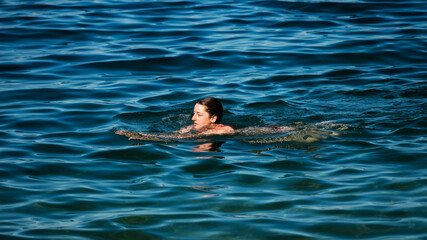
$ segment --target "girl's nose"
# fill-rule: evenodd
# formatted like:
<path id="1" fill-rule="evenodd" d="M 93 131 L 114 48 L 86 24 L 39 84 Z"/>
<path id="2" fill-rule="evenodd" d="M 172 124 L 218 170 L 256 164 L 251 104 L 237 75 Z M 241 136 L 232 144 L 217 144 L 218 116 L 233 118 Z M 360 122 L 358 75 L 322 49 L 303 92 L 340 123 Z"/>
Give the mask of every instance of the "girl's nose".
<path id="1" fill-rule="evenodd" d="M 196 118 L 195 114 L 193 115 L 191 120 L 194 121 L 196 120 Z"/>

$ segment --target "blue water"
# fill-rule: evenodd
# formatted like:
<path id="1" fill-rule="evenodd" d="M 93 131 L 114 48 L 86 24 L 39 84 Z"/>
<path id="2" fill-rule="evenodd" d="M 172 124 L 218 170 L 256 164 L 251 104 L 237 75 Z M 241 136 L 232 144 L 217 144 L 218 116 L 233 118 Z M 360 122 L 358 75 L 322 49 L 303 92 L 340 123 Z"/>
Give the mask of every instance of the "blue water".
<path id="1" fill-rule="evenodd" d="M 23 1 L 0 1 L 0 239 L 11 239 L 292 239 L 427 239 L 427 130 L 427 17 L 426 2 L 421 0 L 270 1 L 257 0 L 121 1 Z M 191 112 L 196 99 L 212 95 L 222 100 L 225 110 L 224 123 L 238 128 L 276 126 L 299 126 L 299 130 L 286 136 L 288 141 L 274 140 L 276 136 L 222 136 L 165 143 L 130 139 L 113 133 L 119 129 L 159 133 L 176 130 L 191 123 Z M 343 127 L 327 129 L 328 134 L 316 141 L 304 141 L 318 122 L 331 121 Z"/>

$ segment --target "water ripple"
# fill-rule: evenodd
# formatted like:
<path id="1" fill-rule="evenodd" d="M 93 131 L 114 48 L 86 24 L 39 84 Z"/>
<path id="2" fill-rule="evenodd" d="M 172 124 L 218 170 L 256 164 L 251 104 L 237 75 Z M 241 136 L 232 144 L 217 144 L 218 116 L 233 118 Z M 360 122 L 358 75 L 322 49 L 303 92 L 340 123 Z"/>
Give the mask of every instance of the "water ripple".
<path id="1" fill-rule="evenodd" d="M 268 0 L 228 1 L 71 1 L 63 0 L 52 2 L 41 0 L 27 2 L 13 0 L 0 2 L 0 160 L 0 239 L 347 239 L 426 239 L 426 232 L 426 97 L 426 19 L 425 2 L 420 0 L 396 1 L 356 0 L 334 1 L 272 1 Z M 239 130 L 235 135 L 162 142 L 128 139 L 113 133 L 118 129 L 157 133 L 170 132 L 190 124 L 194 101 L 207 95 L 221 98 L 225 108 L 224 121 Z M 271 131 L 285 126 L 294 131 L 280 133 Z"/>

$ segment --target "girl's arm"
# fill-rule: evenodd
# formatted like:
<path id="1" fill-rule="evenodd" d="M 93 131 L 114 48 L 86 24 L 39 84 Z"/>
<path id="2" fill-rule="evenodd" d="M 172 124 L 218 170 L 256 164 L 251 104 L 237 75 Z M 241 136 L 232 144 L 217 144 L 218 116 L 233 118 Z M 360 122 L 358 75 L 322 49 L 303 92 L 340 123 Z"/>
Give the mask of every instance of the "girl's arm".
<path id="1" fill-rule="evenodd" d="M 168 142 L 172 140 L 162 138 L 158 136 L 151 134 L 139 132 L 122 130 L 118 130 L 118 131 L 114 132 L 119 135 L 123 135 L 130 138 L 128 139 L 131 140 L 144 140 L 151 141 Z"/>
<path id="2" fill-rule="evenodd" d="M 184 139 L 195 138 L 198 136 L 197 135 L 190 132 L 192 130 L 192 126 L 188 126 L 190 127 L 185 127 L 177 131 L 170 133 L 159 133 L 157 134 L 140 132 L 121 130 L 116 131 L 115 133 L 119 135 L 123 135 L 130 138 L 128 139 L 130 140 L 144 140 L 148 141 L 169 142 L 176 142 L 178 138 L 179 139 Z"/>

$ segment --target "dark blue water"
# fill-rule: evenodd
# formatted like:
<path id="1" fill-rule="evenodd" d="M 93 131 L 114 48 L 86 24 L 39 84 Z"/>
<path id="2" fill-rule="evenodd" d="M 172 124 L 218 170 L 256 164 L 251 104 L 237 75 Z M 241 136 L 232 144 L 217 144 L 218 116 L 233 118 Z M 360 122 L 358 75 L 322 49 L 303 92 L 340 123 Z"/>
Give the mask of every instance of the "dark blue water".
<path id="1" fill-rule="evenodd" d="M 23 1 L 8 0 L 0 2 L 0 239 L 396 239 L 427 239 L 427 130 L 427 19 L 426 2 L 421 0 L 271 1 L 254 0 L 242 1 L 175 1 L 171 0 L 147 1 Z M 287 135 L 287 141 L 275 140 L 275 136 L 224 136 L 163 143 L 128 139 L 113 133 L 118 129 L 160 133 L 176 130 L 191 123 L 191 112 L 196 99 L 212 95 L 222 100 L 225 108 L 224 123 L 238 128 L 274 126 L 299 126 L 298 131 Z M 315 141 L 306 141 L 318 122 L 333 121 L 340 126 L 329 130 Z"/>

